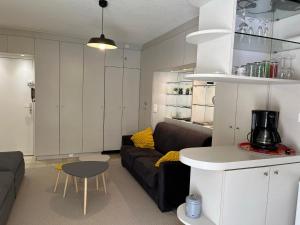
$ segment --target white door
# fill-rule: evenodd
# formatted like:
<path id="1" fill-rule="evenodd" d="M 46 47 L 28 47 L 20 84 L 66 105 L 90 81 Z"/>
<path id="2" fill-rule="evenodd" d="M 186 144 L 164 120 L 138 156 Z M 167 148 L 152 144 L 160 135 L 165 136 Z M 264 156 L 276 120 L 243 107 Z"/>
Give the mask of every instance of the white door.
<path id="1" fill-rule="evenodd" d="M 57 41 L 44 40 L 38 39 L 35 43 L 35 53 L 36 61 L 35 59 L 36 85 L 36 92 L 35 115 L 36 122 L 35 125 L 35 153 L 37 156 L 54 155 L 59 155 L 59 42 Z"/>
<path id="2" fill-rule="evenodd" d="M 129 68 L 140 68 L 140 58 L 141 52 L 136 50 L 134 50 L 124 49 L 124 67 Z"/>
<path id="3" fill-rule="evenodd" d="M 124 69 L 123 90 L 123 108 L 122 129 L 122 134 L 125 135 L 130 135 L 138 131 L 138 127 L 139 105 L 139 98 L 140 76 L 140 70 L 138 69 L 130 69 L 126 68 Z"/>
<path id="4" fill-rule="evenodd" d="M 221 83 L 217 83 L 216 88 L 216 101 L 214 115 L 213 146 L 226 145 L 234 145 L 234 137 L 235 117 L 236 113 L 237 91 L 237 84 Z"/>
<path id="5" fill-rule="evenodd" d="M 296 164 L 282 165 L 280 166 L 272 167 L 270 175 L 271 175 L 269 187 L 269 191 L 267 211 L 267 225 L 295 225 L 295 219 L 297 203 L 298 188 L 299 184 L 300 176 L 300 164 L 298 163 Z"/>
<path id="6" fill-rule="evenodd" d="M 104 108 L 104 52 L 89 47 L 85 47 L 84 52 L 84 75 L 83 98 L 83 152 L 99 152 L 103 150 L 103 130 Z"/>
<path id="7" fill-rule="evenodd" d="M 60 153 L 63 154 L 78 153 L 82 152 L 82 102 L 83 68 L 83 46 L 78 44 L 68 43 L 61 43 L 60 62 L 60 131 Z"/>
<path id="8" fill-rule="evenodd" d="M 109 151 L 116 150 L 120 150 L 121 145 L 122 133 L 122 94 L 123 68 L 110 67 L 106 67 L 105 72 L 105 109 L 104 132 L 104 150 Z"/>
<path id="9" fill-rule="evenodd" d="M 257 168 L 240 170 L 230 171 L 226 172 L 225 176 L 225 180 L 223 196 L 223 203 L 222 210 L 221 225 L 265 225 L 266 213 L 268 188 L 269 178 L 269 174 L 270 168 L 266 167 L 267 168 Z"/>
<path id="10" fill-rule="evenodd" d="M 0 102 L 1 106 L 0 115 L 0 151 L 21 151 L 26 155 L 33 155 L 33 126 L 34 124 L 33 107 L 31 99 L 31 92 L 28 86 L 28 82 L 34 81 L 33 59 L 17 59 L 0 57 Z"/>
<path id="11" fill-rule="evenodd" d="M 124 65 L 123 60 L 123 49 L 115 49 L 117 50 L 109 51 L 109 50 L 105 52 L 105 66 L 114 67 L 118 67 L 123 68 Z"/>
<path id="12" fill-rule="evenodd" d="M 252 110 L 266 110 L 268 102 L 268 87 L 265 85 L 254 85 L 240 84 L 238 87 L 238 94 L 236 112 L 235 143 L 238 144 L 247 141 L 247 136 L 251 130 Z"/>

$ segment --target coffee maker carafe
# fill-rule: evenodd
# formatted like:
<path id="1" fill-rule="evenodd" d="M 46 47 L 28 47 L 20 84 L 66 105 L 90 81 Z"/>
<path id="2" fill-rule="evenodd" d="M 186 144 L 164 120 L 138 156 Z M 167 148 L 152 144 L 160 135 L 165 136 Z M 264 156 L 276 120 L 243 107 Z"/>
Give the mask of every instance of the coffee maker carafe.
<path id="1" fill-rule="evenodd" d="M 273 111 L 257 110 L 253 110 L 252 113 L 252 118 L 251 135 L 250 142 L 252 147 L 262 149 L 272 150 L 276 150 L 277 148 L 277 144 L 281 143 L 281 139 L 279 134 L 277 130 L 278 126 L 279 112 Z"/>

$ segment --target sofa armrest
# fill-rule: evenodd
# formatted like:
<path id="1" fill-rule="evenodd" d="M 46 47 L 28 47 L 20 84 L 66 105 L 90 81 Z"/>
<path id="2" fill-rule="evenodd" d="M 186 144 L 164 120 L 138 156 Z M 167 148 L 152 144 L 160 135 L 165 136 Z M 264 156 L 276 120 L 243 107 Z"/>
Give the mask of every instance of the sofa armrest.
<path id="1" fill-rule="evenodd" d="M 122 136 L 122 145 L 128 145 L 133 146 L 134 144 L 131 140 L 132 135 L 126 135 Z"/>
<path id="2" fill-rule="evenodd" d="M 185 202 L 185 197 L 189 194 L 190 178 L 190 167 L 180 162 L 162 162 L 159 169 L 158 180 L 158 205 L 161 211 L 168 211 L 177 207 L 181 204 Z"/>

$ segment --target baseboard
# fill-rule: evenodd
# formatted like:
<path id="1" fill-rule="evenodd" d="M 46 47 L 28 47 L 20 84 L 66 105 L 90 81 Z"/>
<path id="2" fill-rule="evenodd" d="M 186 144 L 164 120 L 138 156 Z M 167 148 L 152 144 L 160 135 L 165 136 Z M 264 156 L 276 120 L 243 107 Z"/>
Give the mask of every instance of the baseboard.
<path id="1" fill-rule="evenodd" d="M 113 154 L 120 154 L 120 150 L 105 150 L 107 151 L 103 151 L 102 154 L 110 154 L 108 155 Z"/>

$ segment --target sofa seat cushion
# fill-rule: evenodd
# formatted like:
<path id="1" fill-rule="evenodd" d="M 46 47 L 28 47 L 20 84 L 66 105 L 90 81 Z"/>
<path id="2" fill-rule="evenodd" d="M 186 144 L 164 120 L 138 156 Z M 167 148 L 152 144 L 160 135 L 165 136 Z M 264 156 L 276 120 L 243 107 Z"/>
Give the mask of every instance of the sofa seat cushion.
<path id="1" fill-rule="evenodd" d="M 11 171 L 15 174 L 17 172 L 19 165 L 21 165 L 23 161 L 23 153 L 21 152 L 0 152 L 0 171 Z"/>
<path id="2" fill-rule="evenodd" d="M 13 173 L 9 172 L 0 172 L 0 207 L 1 209 L 2 205 L 5 201 L 5 199 L 7 195 L 13 188 L 14 181 L 14 177 Z"/>
<path id="3" fill-rule="evenodd" d="M 155 150 L 151 149 L 147 149 L 137 148 L 133 146 L 122 146 L 121 151 L 122 160 L 126 163 L 126 165 L 132 168 L 134 163 L 137 158 L 144 157 L 153 157 L 158 158 L 162 157 L 162 154 Z"/>
<path id="4" fill-rule="evenodd" d="M 144 183 L 151 188 L 155 188 L 157 185 L 158 175 L 159 169 L 154 166 L 157 161 L 158 161 L 160 157 L 140 157 L 136 159 L 133 166 L 133 169 L 135 172 Z"/>

